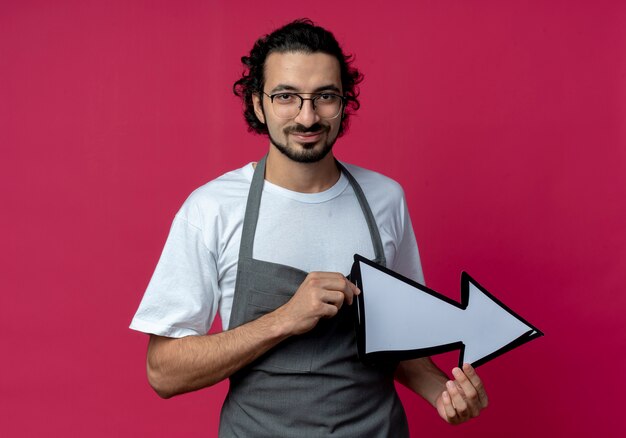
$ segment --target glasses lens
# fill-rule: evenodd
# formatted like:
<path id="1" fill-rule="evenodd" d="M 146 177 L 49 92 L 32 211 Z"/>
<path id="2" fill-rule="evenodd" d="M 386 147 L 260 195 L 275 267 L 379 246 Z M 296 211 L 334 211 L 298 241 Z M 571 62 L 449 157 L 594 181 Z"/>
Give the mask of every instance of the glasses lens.
<path id="1" fill-rule="evenodd" d="M 316 110 L 319 116 L 323 118 L 334 118 L 339 115 L 341 109 L 342 101 L 340 97 L 336 95 L 332 94 L 322 94 L 315 97 L 314 100 Z"/>
<path id="2" fill-rule="evenodd" d="M 276 116 L 280 118 L 288 119 L 297 117 L 304 103 L 302 97 L 297 94 L 288 93 L 273 95 L 272 102 L 273 111 Z M 340 114 L 343 102 L 340 96 L 332 94 L 321 94 L 306 100 L 312 100 L 316 112 L 322 118 L 327 118 L 331 119 L 336 117 Z"/>
<path id="3" fill-rule="evenodd" d="M 278 94 L 273 96 L 272 103 L 274 112 L 277 117 L 282 118 L 292 118 L 297 116 L 300 110 L 301 103 L 301 99 L 298 95 L 294 94 Z"/>

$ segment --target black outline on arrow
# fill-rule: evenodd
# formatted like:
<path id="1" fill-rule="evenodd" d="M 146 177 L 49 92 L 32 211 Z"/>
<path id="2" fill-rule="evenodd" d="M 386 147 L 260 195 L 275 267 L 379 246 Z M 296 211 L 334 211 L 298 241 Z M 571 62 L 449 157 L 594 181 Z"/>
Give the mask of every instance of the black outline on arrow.
<path id="1" fill-rule="evenodd" d="M 349 279 L 363 291 L 359 261 L 364 263 L 441 300 L 465 311 L 469 303 L 469 284 L 471 283 L 489 298 L 510 314 L 523 323 L 533 328 L 503 347 L 471 364 L 473 367 L 477 367 L 531 340 L 544 335 L 541 331 L 513 311 L 484 288 L 467 273 L 463 271 L 461 275 L 461 304 L 443 295 L 370 260 L 356 253 Z M 459 361 L 459 368 L 463 365 L 465 346 L 462 341 L 426 348 L 400 351 L 396 350 L 381 351 L 370 353 L 365 353 L 365 347 L 366 325 L 365 318 L 360 319 L 360 315 L 364 315 L 364 304 L 361 294 L 356 299 L 357 305 L 353 307 L 358 353 L 360 360 L 367 364 L 374 365 L 381 362 L 399 361 L 429 356 L 456 350 L 460 350 Z"/>

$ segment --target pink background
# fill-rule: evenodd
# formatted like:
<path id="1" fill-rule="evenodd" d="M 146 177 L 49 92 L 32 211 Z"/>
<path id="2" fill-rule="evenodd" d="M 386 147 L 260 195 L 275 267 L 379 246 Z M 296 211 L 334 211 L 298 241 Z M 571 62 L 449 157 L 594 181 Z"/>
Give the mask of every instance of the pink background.
<path id="1" fill-rule="evenodd" d="M 296 17 L 307 16 L 332 30 L 367 77 L 362 85 L 362 108 L 335 150 L 340 159 L 380 171 L 398 180 L 405 187 L 429 287 L 458 300 L 460 271 L 465 270 L 547 335 L 479 368 L 493 403 L 479 420 L 458 428 L 445 425 L 420 397 L 402 391 L 414 436 L 623 436 L 626 357 L 624 328 L 626 253 L 626 1 L 453 1 L 319 2 L 135 1 L 0 1 L 0 97 L 1 288 L 0 434 L 13 437 L 65 436 L 120 437 L 214 436 L 226 384 L 170 400 L 161 400 L 150 390 L 145 377 L 146 337 L 127 328 L 155 266 L 175 212 L 192 189 L 265 153 L 267 140 L 247 133 L 231 86 L 242 70 L 238 59 L 249 50 L 255 38 Z M 453 353 L 436 358 L 448 370 L 457 360 Z"/>

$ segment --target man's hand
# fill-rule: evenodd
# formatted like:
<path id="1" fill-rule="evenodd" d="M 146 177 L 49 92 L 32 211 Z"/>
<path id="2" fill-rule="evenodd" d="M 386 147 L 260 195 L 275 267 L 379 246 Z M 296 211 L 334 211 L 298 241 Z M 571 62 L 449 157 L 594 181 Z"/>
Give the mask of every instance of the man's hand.
<path id="1" fill-rule="evenodd" d="M 452 372 L 455 380 L 446 382 L 446 388 L 436 400 L 436 407 L 439 414 L 445 421 L 451 424 L 459 424 L 464 422 L 479 415 L 481 410 L 487 407 L 488 403 L 488 398 L 481 380 L 472 366 L 467 363 L 463 365 L 463 369 L 458 368 L 454 368 Z"/>
<path id="2" fill-rule="evenodd" d="M 320 318 L 329 318 L 336 315 L 344 302 L 352 303 L 354 295 L 360 294 L 359 289 L 342 275 L 337 273 L 318 272 L 309 274 L 289 301 L 274 311 L 266 314 L 257 319 L 220 333 L 201 336 L 191 336 L 175 339 L 152 335 L 149 343 L 147 363 L 150 383 L 158 394 L 164 398 L 210 386 L 228 377 L 292 335 L 305 333 L 315 327 Z"/>
<path id="3" fill-rule="evenodd" d="M 305 333 L 313 329 L 321 318 L 330 318 L 335 316 L 344 303 L 352 304 L 354 296 L 360 294 L 360 290 L 344 276 L 340 273 L 320 272 L 313 272 L 308 275 L 290 300 L 274 312 L 285 323 L 286 329 L 291 336 Z"/>

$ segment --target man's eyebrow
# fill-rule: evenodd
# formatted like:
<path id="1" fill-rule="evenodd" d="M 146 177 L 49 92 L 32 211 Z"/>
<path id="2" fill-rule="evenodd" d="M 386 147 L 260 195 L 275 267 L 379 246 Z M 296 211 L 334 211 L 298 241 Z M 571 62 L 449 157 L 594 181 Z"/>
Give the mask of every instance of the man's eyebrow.
<path id="1" fill-rule="evenodd" d="M 287 91 L 296 92 L 299 90 L 295 87 L 287 84 L 279 84 L 271 90 L 271 93 L 274 93 L 282 91 Z"/>
<path id="2" fill-rule="evenodd" d="M 285 91 L 298 93 L 298 92 L 302 93 L 298 88 L 288 84 L 279 84 L 272 89 L 270 94 L 279 93 L 277 92 Z M 333 84 L 325 85 L 315 89 L 310 93 L 319 93 L 323 91 L 331 91 L 341 93 L 341 90 L 337 86 Z"/>
<path id="3" fill-rule="evenodd" d="M 320 93 L 318 92 L 327 91 L 333 91 L 339 93 L 342 91 L 336 86 L 337 85 L 331 84 L 329 85 L 328 85 L 316 88 L 313 92 Z"/>

